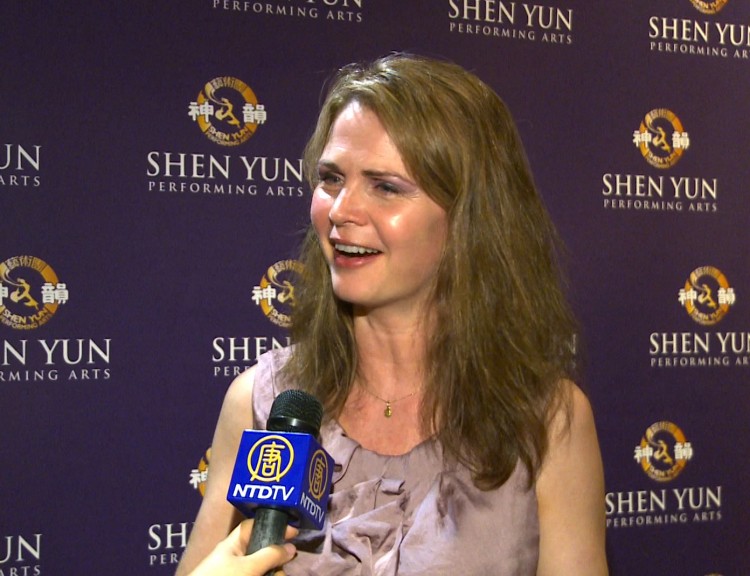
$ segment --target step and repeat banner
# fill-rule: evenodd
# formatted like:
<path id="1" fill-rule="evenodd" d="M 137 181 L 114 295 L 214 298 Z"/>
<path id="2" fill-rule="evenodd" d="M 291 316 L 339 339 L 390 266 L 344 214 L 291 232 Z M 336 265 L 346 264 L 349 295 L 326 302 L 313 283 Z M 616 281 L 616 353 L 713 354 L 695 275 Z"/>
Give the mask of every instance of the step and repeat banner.
<path id="1" fill-rule="evenodd" d="M 539 188 L 568 247 L 572 298 L 581 320 L 586 387 L 596 412 L 606 476 L 606 524 L 611 574 L 625 576 L 747 576 L 750 572 L 750 437 L 750 6 L 741 0 L 668 0 L 507 2 L 498 0 L 210 0 L 46 3 L 10 0 L 0 6 L 0 427 L 0 576 L 55 574 L 172 575 L 200 503 L 210 462 L 212 432 L 227 385 L 264 351 L 284 345 L 299 267 L 295 253 L 308 219 L 309 189 L 303 181 L 300 156 L 317 116 L 323 83 L 342 65 L 402 50 L 451 60 L 477 73 L 505 99 L 517 120 Z"/>

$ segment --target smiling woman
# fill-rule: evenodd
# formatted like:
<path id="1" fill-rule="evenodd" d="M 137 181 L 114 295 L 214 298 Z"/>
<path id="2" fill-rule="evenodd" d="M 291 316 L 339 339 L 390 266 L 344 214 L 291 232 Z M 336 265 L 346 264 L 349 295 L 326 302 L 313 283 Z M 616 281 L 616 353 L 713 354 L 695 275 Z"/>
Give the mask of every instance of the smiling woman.
<path id="1" fill-rule="evenodd" d="M 319 182 L 314 191 L 311 208 L 311 219 L 330 270 L 334 294 L 363 314 L 376 314 L 385 322 L 391 322 L 382 315 L 399 315 L 401 322 L 411 321 L 425 314 L 429 297 L 444 246 L 447 227 L 447 213 L 413 181 L 402 161 L 398 151 L 375 114 L 354 100 L 341 112 L 333 126 L 330 137 L 319 161 Z"/>
<path id="2" fill-rule="evenodd" d="M 320 440 L 338 465 L 324 531 L 303 532 L 294 539 L 298 555 L 283 567 L 290 576 L 324 574 L 416 575 L 499 574 L 506 576 L 605 576 L 603 474 L 592 413 L 587 399 L 573 381 L 575 323 L 566 301 L 557 265 L 558 239 L 534 185 L 515 125 L 502 100 L 474 75 L 451 63 L 397 54 L 368 65 L 344 67 L 334 79 L 305 154 L 305 172 L 312 189 L 311 224 L 301 251 L 304 270 L 292 316 L 291 347 L 263 355 L 255 367 L 238 377 L 228 391 L 215 433 L 207 491 L 178 574 L 187 574 L 241 519 L 224 500 L 242 429 L 264 426 L 274 397 L 285 388 L 302 388 L 320 398 L 326 412 Z"/>

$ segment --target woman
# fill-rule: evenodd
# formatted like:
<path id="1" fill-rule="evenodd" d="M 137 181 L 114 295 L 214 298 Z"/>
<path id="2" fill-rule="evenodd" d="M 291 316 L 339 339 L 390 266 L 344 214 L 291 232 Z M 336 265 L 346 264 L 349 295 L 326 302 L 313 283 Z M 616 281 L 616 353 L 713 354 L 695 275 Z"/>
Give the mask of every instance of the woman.
<path id="1" fill-rule="evenodd" d="M 296 541 L 298 556 L 284 567 L 287 574 L 398 574 L 605 575 L 603 473 L 589 401 L 572 381 L 574 324 L 556 267 L 557 238 L 536 189 L 514 123 L 501 99 L 475 76 L 454 64 L 395 54 L 366 67 L 352 66 L 342 69 L 332 85 L 304 157 L 313 192 L 310 227 L 301 256 L 306 272 L 297 292 L 291 348 L 267 354 L 230 386 L 217 424 L 207 491 L 178 574 L 186 574 L 242 519 L 226 501 L 227 486 L 242 429 L 264 426 L 273 396 L 286 387 L 304 388 L 322 400 L 328 419 L 321 430 L 322 442 L 338 463 L 326 528 L 322 533 L 302 533 Z"/>

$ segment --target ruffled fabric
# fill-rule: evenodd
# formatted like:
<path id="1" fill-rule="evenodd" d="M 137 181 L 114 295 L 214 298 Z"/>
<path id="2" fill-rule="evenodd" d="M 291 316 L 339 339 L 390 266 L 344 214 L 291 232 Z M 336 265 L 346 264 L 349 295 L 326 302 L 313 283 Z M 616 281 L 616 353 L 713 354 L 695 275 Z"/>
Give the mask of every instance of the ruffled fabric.
<path id="1" fill-rule="evenodd" d="M 496 490 L 480 491 L 472 484 L 470 473 L 462 466 L 445 463 L 439 443 L 432 440 L 424 441 L 405 455 L 387 456 L 368 451 L 348 436 L 336 421 L 328 421 L 321 429 L 322 444 L 335 461 L 334 484 L 324 529 L 320 531 L 304 531 L 296 541 L 298 556 L 284 567 L 288 576 L 407 576 L 418 575 L 443 576 L 468 575 L 533 576 L 537 571 L 539 532 L 535 491 L 528 489 L 525 469 L 520 464 L 506 483 Z M 290 353 L 288 348 L 267 353 L 259 358 L 253 393 L 253 409 L 256 427 L 264 427 L 274 398 L 286 385 L 276 375 Z"/>

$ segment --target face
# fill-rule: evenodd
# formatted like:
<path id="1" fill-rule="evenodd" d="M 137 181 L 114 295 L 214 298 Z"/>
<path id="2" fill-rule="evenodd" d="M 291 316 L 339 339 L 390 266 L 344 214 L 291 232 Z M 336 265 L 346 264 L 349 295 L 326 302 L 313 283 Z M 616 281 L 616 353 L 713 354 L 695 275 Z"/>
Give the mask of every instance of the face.
<path id="1" fill-rule="evenodd" d="M 330 137 L 319 160 L 319 181 L 314 191 L 311 207 L 311 219 L 330 269 L 334 292 L 341 299 L 351 303 L 358 309 L 368 311 L 391 311 L 403 316 L 421 314 L 439 264 L 447 232 L 447 214 L 415 182 L 403 164 L 400 154 L 376 115 L 354 101 L 343 109 L 333 125 Z"/>

